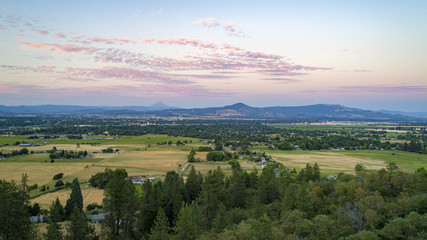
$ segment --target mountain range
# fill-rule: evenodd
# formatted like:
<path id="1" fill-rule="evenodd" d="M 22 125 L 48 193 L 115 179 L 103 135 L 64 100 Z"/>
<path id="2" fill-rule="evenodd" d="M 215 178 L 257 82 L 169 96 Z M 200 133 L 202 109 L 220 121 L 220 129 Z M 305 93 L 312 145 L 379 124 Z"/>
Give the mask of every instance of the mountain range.
<path id="1" fill-rule="evenodd" d="M 0 105 L 0 114 L 80 114 L 87 115 L 87 114 L 123 116 L 167 117 L 190 118 L 227 119 L 271 119 L 294 120 L 340 120 L 363 121 L 406 121 L 427 120 L 427 113 L 416 113 L 416 115 L 402 112 L 393 112 L 384 110 L 378 111 L 373 111 L 347 107 L 339 105 L 321 104 L 302 106 L 285 106 L 263 107 L 254 107 L 241 103 L 221 107 L 199 108 L 185 109 L 174 107 L 159 102 L 149 106 L 125 106 L 121 107 L 101 106 L 52 105 L 24 106 L 6 106 Z"/>

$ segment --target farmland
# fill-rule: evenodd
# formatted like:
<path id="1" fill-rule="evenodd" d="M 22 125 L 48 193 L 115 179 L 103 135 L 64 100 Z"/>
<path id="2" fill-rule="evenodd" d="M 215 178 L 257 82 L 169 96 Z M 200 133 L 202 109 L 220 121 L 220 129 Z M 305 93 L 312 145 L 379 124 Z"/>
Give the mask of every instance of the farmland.
<path id="1" fill-rule="evenodd" d="M 49 144 L 33 147 L 28 147 L 30 151 L 39 152 L 49 150 L 54 146 L 58 149 L 85 150 L 92 154 L 92 157 L 80 159 L 58 159 L 54 163 L 50 163 L 48 154 L 35 154 L 13 157 L 0 161 L 0 174 L 3 179 L 20 181 L 22 173 L 27 173 L 29 177 L 29 184 L 35 184 L 48 186 L 53 190 L 55 182 L 51 177 L 60 172 L 64 173 L 63 182 L 70 182 L 77 177 L 81 183 L 88 181 L 91 176 L 108 168 L 114 169 L 119 168 L 125 168 L 129 175 L 145 175 L 157 177 L 163 177 L 167 171 L 175 171 L 179 172 L 186 162 L 188 153 L 191 148 L 196 148 L 204 143 L 200 140 L 192 138 L 170 137 L 163 135 L 153 135 L 149 136 L 123 137 L 116 140 L 106 140 L 97 145 L 82 144 L 78 147 L 70 142 L 56 139 Z M 319 164 L 323 175 L 335 175 L 341 172 L 353 174 L 355 164 L 362 164 L 369 170 L 378 170 L 386 167 L 388 161 L 395 161 L 402 171 L 413 172 L 418 168 L 426 166 L 427 156 L 419 154 L 390 151 L 292 151 L 270 150 L 265 147 L 260 146 L 251 148 L 255 151 L 263 151 L 274 160 L 289 168 L 298 170 L 305 167 L 306 163 Z M 64 203 L 70 191 L 66 189 L 44 194 L 36 190 L 31 193 L 35 198 L 31 202 L 36 202 L 46 209 L 57 196 Z M 231 172 L 231 166 L 226 162 L 206 162 L 206 153 L 198 152 L 196 156 L 204 161 L 192 163 L 198 171 L 205 173 L 218 167 L 224 170 L 226 174 Z M 102 199 L 102 190 L 91 189 L 86 183 L 83 188 L 84 204 L 86 205 L 94 202 L 101 203 Z M 256 169 L 260 172 L 262 165 L 244 158 L 240 163 L 243 169 L 249 171 Z M 180 146 L 170 145 L 156 145 L 160 142 L 179 141 L 193 141 L 187 145 Z M 14 137 L 10 139 L 4 136 L 0 140 L 4 142 L 23 141 L 26 137 Z M 108 147 L 119 149 L 119 153 L 104 154 L 99 151 Z M 19 146 L 5 146 L 1 149 L 8 151 L 19 149 Z M 187 174 L 189 167 L 182 173 Z"/>
<path id="2" fill-rule="evenodd" d="M 2 158 L 0 162 L 0 175 L 2 179 L 20 181 L 22 172 L 29 175 L 29 185 L 36 184 L 40 187 L 31 192 L 32 200 L 46 207 L 57 197 L 62 201 L 69 193 L 69 189 L 55 189 L 56 180 L 51 179 L 56 173 L 65 173 L 61 181 L 70 182 L 77 177 L 81 183 L 87 182 L 92 176 L 107 169 L 125 168 L 130 176 L 149 176 L 162 179 L 167 171 L 175 171 L 187 176 L 190 164 L 203 174 L 220 166 L 226 175 L 231 173 L 231 167 L 226 161 L 220 162 L 206 161 L 207 152 L 197 151 L 195 156 L 200 162 L 187 163 L 187 157 L 190 151 L 200 147 L 217 148 L 240 155 L 239 160 L 242 169 L 250 172 L 255 169 L 260 173 L 264 165 L 259 163 L 259 153 L 263 153 L 274 161 L 290 169 L 300 170 L 308 164 L 316 163 L 320 166 L 322 176 L 335 175 L 341 172 L 353 174 L 355 164 L 361 164 L 369 170 L 378 170 L 386 167 L 389 161 L 395 162 L 401 171 L 412 172 L 421 167 L 426 167 L 427 155 L 400 151 L 390 151 L 391 148 L 401 147 L 410 140 L 422 139 L 424 128 L 419 126 L 346 125 L 268 124 L 260 124 L 256 122 L 220 121 L 185 122 L 178 124 L 167 122 L 160 122 L 156 125 L 146 127 L 119 125 L 120 121 L 116 119 L 91 119 L 92 125 L 82 125 L 76 128 L 73 122 L 78 120 L 69 119 L 59 128 L 34 127 L 28 128 L 36 134 L 24 135 L 0 135 L 0 151 L 5 156 L 13 152 L 18 153 L 24 146 L 30 154 Z M 83 184 L 83 193 L 91 197 L 86 197 L 84 203 L 101 202 L 103 191 L 90 188 L 87 184 Z M 49 154 L 54 149 L 58 152 L 62 151 L 75 152 L 88 152 L 88 157 L 55 158 L 53 163 Z M 16 133 L 28 131 L 23 128 L 15 128 Z M 48 187 L 49 191 L 41 192 L 40 186 Z M 342 149 L 344 147 L 354 150 L 329 150 L 329 148 Z M 115 150 L 110 153 L 102 153 L 106 149 Z M 136 134 L 139 132 L 150 132 L 150 134 Z M 125 119 L 126 124 L 133 120 Z M 118 126 L 111 128 L 110 123 Z M 125 133 L 134 133 L 131 135 L 122 135 Z"/>

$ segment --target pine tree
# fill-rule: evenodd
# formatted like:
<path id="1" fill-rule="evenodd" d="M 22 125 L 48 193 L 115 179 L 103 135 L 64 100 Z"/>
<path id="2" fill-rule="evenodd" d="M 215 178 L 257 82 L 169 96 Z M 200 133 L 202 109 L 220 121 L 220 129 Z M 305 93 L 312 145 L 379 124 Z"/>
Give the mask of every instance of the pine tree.
<path id="1" fill-rule="evenodd" d="M 230 165 L 232 165 L 232 174 L 230 178 L 229 179 L 229 183 L 227 191 L 228 195 L 228 198 L 230 202 L 230 207 L 238 207 L 243 208 L 245 205 L 247 192 L 245 183 L 246 177 L 238 161 L 234 160 L 229 162 Z"/>
<path id="2" fill-rule="evenodd" d="M 210 170 L 205 177 L 202 186 L 202 191 L 200 200 L 200 204 L 202 207 L 202 212 L 205 219 L 205 226 L 210 227 L 213 220 L 216 216 L 219 205 L 224 202 L 226 197 L 225 192 L 224 174 L 219 166 L 216 170 L 212 171 Z"/>
<path id="3" fill-rule="evenodd" d="M 70 217 L 70 221 L 72 221 L 66 226 L 67 231 L 67 235 L 65 236 L 65 240 L 90 240 L 94 239 L 94 228 L 91 226 L 82 210 L 80 209 L 75 205 L 71 215 Z"/>
<path id="4" fill-rule="evenodd" d="M 313 176 L 312 180 L 315 181 L 319 181 L 320 179 L 320 169 L 317 163 L 315 163 L 313 169 Z"/>
<path id="5" fill-rule="evenodd" d="M 156 182 L 153 187 L 152 181 L 146 181 L 142 186 L 143 193 L 141 197 L 138 214 L 137 229 L 139 237 L 142 238 L 148 235 L 155 221 L 156 216 L 158 213 L 160 202 L 162 190 L 162 182 L 160 181 Z"/>
<path id="6" fill-rule="evenodd" d="M 58 196 L 55 201 L 56 202 L 53 202 L 50 208 L 50 217 L 55 219 L 52 220 L 55 222 L 59 222 L 65 220 L 65 212 L 64 208 L 60 202 Z"/>
<path id="7" fill-rule="evenodd" d="M 189 202 L 191 202 L 195 200 L 199 195 L 201 191 L 201 188 L 202 180 L 197 174 L 194 166 L 191 166 L 190 172 L 187 178 L 186 184 L 185 184 L 189 198 Z"/>
<path id="8" fill-rule="evenodd" d="M 62 213 L 61 210 L 63 211 L 62 205 L 60 203 L 58 197 L 55 202 L 52 202 L 52 204 L 50 208 L 49 215 L 48 226 L 46 227 L 47 231 L 44 235 L 45 240 L 62 240 L 63 238 L 61 227 L 58 222 L 62 221 L 63 215 L 61 216 Z"/>
<path id="9" fill-rule="evenodd" d="M 136 191 L 134 186 L 130 180 L 125 180 L 122 176 L 114 175 L 105 188 L 103 203 L 104 208 L 107 213 L 102 228 L 103 235 L 107 239 L 134 238 L 135 230 L 136 197 Z"/>
<path id="10" fill-rule="evenodd" d="M 8 182 L 4 180 L 0 180 L 0 239 L 6 240 L 15 239 L 31 239 L 31 237 L 28 230 L 31 226 L 29 219 L 29 212 L 27 207 L 25 204 L 26 200 L 21 196 L 25 196 L 21 188 L 13 182 Z"/>
<path id="11" fill-rule="evenodd" d="M 187 190 L 186 189 L 182 178 L 174 171 L 169 171 L 166 175 L 163 186 L 162 202 L 162 206 L 169 221 L 171 226 L 175 221 L 184 200 L 186 203 L 188 200 Z"/>
<path id="12" fill-rule="evenodd" d="M 68 218 L 71 214 L 73 210 L 74 206 L 78 206 L 76 207 L 81 210 L 83 209 L 83 197 L 81 191 L 80 185 L 77 178 L 76 177 L 73 181 L 73 186 L 72 191 L 69 198 L 66 203 L 65 210 L 66 215 Z"/>
<path id="13" fill-rule="evenodd" d="M 212 228 L 213 232 L 218 233 L 222 232 L 226 227 L 232 224 L 231 219 L 224 205 L 224 204 L 221 203 L 218 209 L 217 214 L 214 220 L 213 221 Z"/>
<path id="14" fill-rule="evenodd" d="M 170 230 L 168 219 L 165 214 L 162 208 L 159 208 L 155 223 L 153 227 L 149 236 L 149 240 L 167 240 L 172 238 L 169 234 Z"/>
<path id="15" fill-rule="evenodd" d="M 200 219 L 200 210 L 198 205 L 194 201 L 191 205 L 183 204 L 179 213 L 175 228 L 174 229 L 176 233 L 173 239 L 182 240 L 194 240 L 198 237 L 201 232 Z"/>
<path id="16" fill-rule="evenodd" d="M 263 169 L 260 177 L 258 183 L 258 188 L 259 198 L 261 202 L 261 203 L 266 204 L 270 203 L 277 199 L 279 199 L 280 194 L 279 193 L 279 182 L 275 174 L 273 166 L 271 165 L 272 166 L 268 166 Z"/>
<path id="17" fill-rule="evenodd" d="M 49 220 L 48 223 L 47 228 L 46 226 L 47 231 L 44 235 L 44 239 L 47 240 L 62 240 L 63 238 L 61 230 L 61 226 L 57 223 L 52 221 L 53 220 Z"/>

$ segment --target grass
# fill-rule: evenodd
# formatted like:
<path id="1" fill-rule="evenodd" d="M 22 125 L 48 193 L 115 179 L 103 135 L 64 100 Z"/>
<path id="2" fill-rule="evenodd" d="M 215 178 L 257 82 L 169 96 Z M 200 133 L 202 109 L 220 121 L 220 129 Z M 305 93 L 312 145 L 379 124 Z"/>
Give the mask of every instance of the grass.
<path id="1" fill-rule="evenodd" d="M 65 206 L 66 202 L 66 200 L 70 197 L 71 191 L 71 189 L 63 189 L 58 191 L 45 194 L 41 196 L 31 200 L 31 204 L 35 203 L 35 202 L 39 203 L 42 208 L 45 209 L 49 209 L 49 207 L 56 198 L 58 197 L 62 205 Z M 95 203 L 102 204 L 103 194 L 103 190 L 101 189 L 91 188 L 86 184 L 82 184 L 81 187 L 83 198 L 84 210 L 88 204 Z"/>
<path id="2" fill-rule="evenodd" d="M 388 161 L 395 162 L 402 171 L 412 172 L 417 169 L 423 167 L 427 167 L 427 155 L 406 152 L 394 151 L 353 151 L 351 152 L 345 152 L 345 155 L 362 159 L 365 159 L 381 161 L 387 163 Z"/>
<path id="3" fill-rule="evenodd" d="M 51 145 L 58 144 L 64 144 L 75 145 L 78 143 L 90 143 L 94 144 L 98 143 L 101 145 L 107 145 L 128 144 L 155 145 L 161 142 L 167 142 L 171 141 L 175 144 L 179 139 L 182 143 L 185 139 L 189 142 L 192 141 L 192 144 L 201 144 L 201 139 L 182 137 L 173 137 L 165 135 L 150 135 L 132 136 L 114 137 L 114 140 L 94 140 L 95 137 L 110 138 L 110 136 L 86 136 L 92 140 L 74 139 L 69 139 L 65 137 L 53 139 L 28 139 L 29 136 L 12 136 L 2 135 L 0 138 L 0 145 L 12 145 L 17 142 L 25 142 L 34 144 L 35 143 Z M 88 145 L 86 144 L 81 144 L 81 146 Z"/>
<path id="4" fill-rule="evenodd" d="M 357 164 L 362 164 L 369 170 L 378 170 L 382 168 L 385 168 L 388 161 L 394 161 L 399 166 L 401 171 L 412 172 L 421 167 L 427 167 L 427 155 L 423 155 L 419 154 L 393 151 L 310 151 L 283 151 L 277 150 L 259 149 L 266 152 L 267 155 L 271 155 L 273 159 L 283 163 L 286 167 L 299 169 L 304 168 L 307 162 L 311 164 L 317 163 L 319 164 L 322 174 L 335 174 L 339 172 L 354 173 L 354 166 Z"/>

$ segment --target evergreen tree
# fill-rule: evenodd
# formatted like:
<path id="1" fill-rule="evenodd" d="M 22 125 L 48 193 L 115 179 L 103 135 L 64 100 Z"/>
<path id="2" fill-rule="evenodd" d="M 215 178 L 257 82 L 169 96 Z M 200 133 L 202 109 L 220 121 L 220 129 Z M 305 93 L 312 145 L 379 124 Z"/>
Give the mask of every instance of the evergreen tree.
<path id="1" fill-rule="evenodd" d="M 66 228 L 67 230 L 67 235 L 65 236 L 65 240 L 89 240 L 96 239 L 96 237 L 94 233 L 94 228 L 91 226 L 82 210 L 80 209 L 75 205 L 71 215 L 70 218 L 70 222 Z"/>
<path id="2" fill-rule="evenodd" d="M 184 201 L 188 202 L 188 198 L 187 191 L 182 178 L 174 171 L 169 171 L 166 175 L 163 186 L 162 203 L 162 208 L 164 209 L 165 213 L 169 220 L 171 226 L 176 219 L 183 202 Z"/>
<path id="3" fill-rule="evenodd" d="M 31 239 L 30 232 L 31 224 L 29 220 L 29 212 L 27 207 L 25 203 L 26 199 L 23 198 L 24 194 L 22 189 L 13 182 L 8 182 L 4 180 L 0 180 L 0 239 L 4 240 L 21 239 Z"/>
<path id="4" fill-rule="evenodd" d="M 46 226 L 47 231 L 44 235 L 44 239 L 47 240 L 62 240 L 63 238 L 62 232 L 61 230 L 61 226 L 57 223 L 50 220 L 48 222 L 47 228 Z"/>
<path id="5" fill-rule="evenodd" d="M 138 214 L 137 229 L 139 237 L 141 238 L 148 235 L 155 221 L 156 215 L 157 215 L 160 204 L 162 189 L 162 181 L 155 182 L 154 187 L 151 181 L 146 181 L 142 186 L 142 194 Z"/>
<path id="6" fill-rule="evenodd" d="M 62 228 L 59 222 L 62 221 L 63 216 L 62 213 L 63 209 L 61 204 L 59 203 L 59 199 L 57 198 L 55 202 L 52 202 L 49 213 L 49 218 L 47 228 L 46 226 L 47 231 L 43 237 L 47 240 L 62 240 L 63 238 L 62 232 Z"/>
<path id="7" fill-rule="evenodd" d="M 313 169 L 313 175 L 312 180 L 315 181 L 319 181 L 320 179 L 320 169 L 317 163 L 315 163 Z"/>
<path id="8" fill-rule="evenodd" d="M 168 220 L 162 208 L 161 209 L 160 207 L 157 215 L 156 220 L 149 236 L 149 240 L 167 240 L 172 238 L 169 234 L 170 230 L 171 231 Z"/>
<path id="9" fill-rule="evenodd" d="M 65 212 L 64 208 L 60 202 L 58 196 L 55 201 L 56 202 L 53 202 L 50 208 L 50 216 L 54 222 L 59 222 L 65 220 Z"/>
<path id="10" fill-rule="evenodd" d="M 311 180 L 313 180 L 313 167 L 308 163 L 306 164 L 305 173 L 305 181 L 307 182 Z"/>
<path id="11" fill-rule="evenodd" d="M 80 185 L 77 178 L 76 177 L 73 181 L 73 186 L 72 191 L 69 198 L 66 203 L 65 210 L 66 215 L 68 218 L 71 214 L 74 208 L 74 206 L 78 206 L 76 207 L 81 210 L 83 209 L 83 197 L 81 191 Z"/>
<path id="12" fill-rule="evenodd" d="M 105 238 L 108 239 L 135 238 L 135 224 L 136 202 L 136 191 L 133 183 L 129 180 L 125 180 L 122 176 L 114 175 L 107 185 L 104 191 L 103 205 L 106 212 L 106 216 L 102 228 L 102 232 Z"/>
<path id="13" fill-rule="evenodd" d="M 232 174 L 230 178 L 229 179 L 229 183 L 227 191 L 228 195 L 228 199 L 230 202 L 230 207 L 244 207 L 245 205 L 247 193 L 245 181 L 246 177 L 238 161 L 234 160 L 229 162 L 229 163 L 232 167 Z"/>
<path id="14" fill-rule="evenodd" d="M 190 172 L 187 178 L 186 184 L 185 184 L 189 198 L 189 201 L 190 203 L 196 199 L 199 195 L 202 189 L 201 190 L 201 186 L 203 179 L 200 175 L 196 174 L 196 170 L 195 170 L 194 166 L 191 166 Z"/>
<path id="15" fill-rule="evenodd" d="M 224 174 L 219 166 L 216 170 L 212 171 L 210 170 L 205 177 L 202 186 L 202 190 L 200 202 L 202 208 L 202 212 L 205 219 L 205 226 L 210 227 L 214 218 L 216 217 L 216 212 L 220 204 L 220 203 L 224 203 L 226 195 L 225 196 L 225 191 Z"/>
<path id="16" fill-rule="evenodd" d="M 258 192 L 261 203 L 266 204 L 273 202 L 275 200 L 279 199 L 280 194 L 279 193 L 279 182 L 276 176 L 274 170 L 274 168 L 271 164 L 263 169 L 260 177 L 258 183 Z"/>
<path id="17" fill-rule="evenodd" d="M 198 237 L 201 232 L 200 219 L 200 210 L 197 204 L 193 202 L 193 203 L 189 205 L 185 204 L 184 203 L 179 213 L 175 228 L 174 229 L 176 233 L 173 239 L 182 240 L 194 240 Z"/>
<path id="18" fill-rule="evenodd" d="M 231 219 L 224 205 L 224 204 L 221 203 L 218 209 L 217 214 L 213 222 L 212 227 L 212 231 L 216 233 L 220 233 L 221 232 L 228 226 L 232 224 Z"/>

